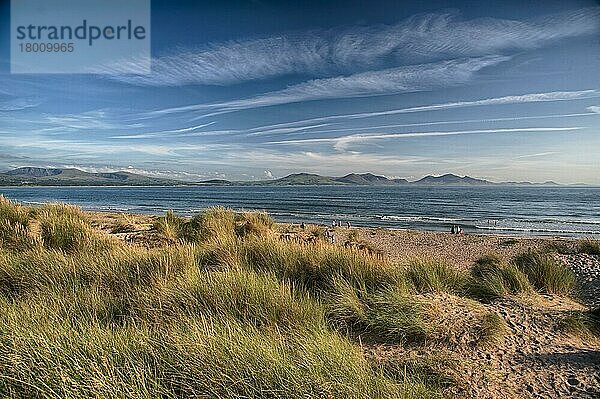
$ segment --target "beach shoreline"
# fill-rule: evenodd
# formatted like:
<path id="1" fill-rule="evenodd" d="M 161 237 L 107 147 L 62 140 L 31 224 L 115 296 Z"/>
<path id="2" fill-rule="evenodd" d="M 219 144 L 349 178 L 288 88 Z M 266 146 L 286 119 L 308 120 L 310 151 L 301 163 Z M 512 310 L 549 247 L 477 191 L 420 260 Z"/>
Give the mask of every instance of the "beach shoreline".
<path id="1" fill-rule="evenodd" d="M 277 229 L 282 232 L 300 233 L 307 234 L 314 230 L 331 230 L 337 244 L 343 245 L 352 233 L 358 234 L 358 240 L 363 241 L 379 251 L 387 258 L 395 262 L 404 262 L 414 258 L 431 258 L 444 261 L 462 268 L 468 268 L 479 257 L 493 253 L 509 258 L 525 251 L 545 250 L 553 246 L 559 246 L 573 249 L 582 238 L 493 234 L 479 234 L 473 233 L 453 234 L 449 232 L 357 226 L 333 228 L 324 224 L 306 224 L 304 229 L 297 223 L 276 222 Z M 122 212 L 86 211 L 93 216 L 94 222 L 110 234 L 115 223 L 124 220 L 138 228 L 131 232 L 111 234 L 127 241 L 146 246 L 153 246 L 157 243 L 152 232 L 152 224 L 162 215 L 156 214 L 142 214 Z"/>
<path id="2" fill-rule="evenodd" d="M 582 189 L 572 188 L 539 190 L 534 188 L 498 187 L 484 190 L 478 187 L 445 187 L 441 188 L 369 186 L 352 187 L 344 186 L 286 186 L 270 187 L 237 186 L 233 187 L 87 187 L 75 188 L 69 187 L 0 189 L 7 198 L 33 205 L 56 201 L 78 205 L 87 211 L 121 212 L 159 215 L 170 209 L 182 216 L 191 216 L 213 206 L 224 206 L 239 211 L 265 211 L 280 223 L 331 224 L 333 220 L 368 228 L 408 229 L 421 231 L 450 232 L 452 225 L 458 225 L 468 234 L 538 237 L 600 238 L 600 221 L 593 211 L 598 205 L 595 189 Z"/>

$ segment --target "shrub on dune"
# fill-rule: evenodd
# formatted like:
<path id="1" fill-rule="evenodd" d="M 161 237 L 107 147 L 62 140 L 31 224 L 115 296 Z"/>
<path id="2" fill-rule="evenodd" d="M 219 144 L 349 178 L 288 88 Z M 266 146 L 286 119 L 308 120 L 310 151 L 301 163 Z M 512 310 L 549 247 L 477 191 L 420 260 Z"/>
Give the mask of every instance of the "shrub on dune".
<path id="1" fill-rule="evenodd" d="M 72 252 L 93 246 L 99 243 L 99 239 L 96 232 L 83 220 L 69 216 L 47 214 L 41 216 L 40 225 L 40 235 L 43 245 L 49 249 L 54 249 L 63 250 L 67 252 Z"/>
<path id="2" fill-rule="evenodd" d="M 600 307 L 584 312 L 577 311 L 572 312 L 562 320 L 561 320 L 559 324 L 563 331 L 567 332 L 569 334 L 586 338 L 591 338 L 593 337 L 600 338 Z"/>
<path id="3" fill-rule="evenodd" d="M 130 233 L 138 230 L 138 225 L 137 227 L 135 221 L 131 215 L 124 214 L 120 214 L 118 218 L 114 222 L 110 228 L 111 233 L 115 234 L 124 233 Z"/>
<path id="4" fill-rule="evenodd" d="M 255 236 L 268 236 L 273 230 L 275 224 L 273 220 L 268 214 L 261 212 L 245 212 L 237 216 L 235 231 L 238 237 Z"/>
<path id="5" fill-rule="evenodd" d="M 364 287 L 353 286 L 342 280 L 338 280 L 333 291 L 328 294 L 324 301 L 328 321 L 332 327 L 370 341 L 392 343 L 421 343 L 425 341 L 457 345 L 457 344 L 480 345 L 497 341 L 504 333 L 504 322 L 499 316 L 488 312 L 483 305 L 471 300 L 448 294 L 438 294 L 416 295 L 409 292 L 402 286 L 390 287 L 375 291 L 370 291 Z"/>
<path id="6" fill-rule="evenodd" d="M 232 210 L 221 207 L 214 207 L 206 209 L 187 221 L 170 211 L 155 222 L 154 229 L 172 241 L 179 240 L 196 243 L 207 242 L 213 240 L 222 240 L 233 237 L 243 238 L 247 236 L 267 236 L 273 231 L 274 221 L 268 214 L 259 212 L 248 212 L 236 213 Z"/>
<path id="7" fill-rule="evenodd" d="M 41 218 L 47 216 L 52 216 L 69 218 L 78 219 L 84 221 L 89 222 L 89 218 L 87 214 L 78 207 L 73 205 L 62 203 L 50 203 L 42 206 L 38 208 L 32 208 L 31 213 L 34 218 Z"/>
<path id="8" fill-rule="evenodd" d="M 259 327 L 264 326 L 287 328 L 292 326 L 303 327 L 322 328 L 324 317 L 319 305 L 306 294 L 294 290 L 289 283 L 281 282 L 274 276 L 270 274 L 259 275 L 253 272 L 243 271 L 228 271 L 200 272 L 191 269 L 189 272 L 162 289 L 157 294 L 162 309 L 192 317 L 200 315 L 217 319 L 233 319 Z"/>
<path id="9" fill-rule="evenodd" d="M 28 209 L 18 204 L 11 201 L 0 195 L 0 220 L 6 220 L 15 223 L 19 223 L 25 226 L 29 224 L 30 217 Z"/>
<path id="10" fill-rule="evenodd" d="M 108 239 L 101 236 L 99 232 L 92 227 L 86 215 L 77 207 L 64 204 L 50 204 L 34 210 L 33 214 L 39 223 L 39 233 L 42 244 L 45 248 L 55 250 L 61 250 L 67 252 L 75 252 L 85 250 L 92 250 L 96 251 L 104 249 L 109 245 Z"/>
<path id="11" fill-rule="evenodd" d="M 181 234 L 181 238 L 190 242 L 200 242 L 212 239 L 221 238 L 234 235 L 235 229 L 235 214 L 232 210 L 221 207 L 212 207 L 196 215 L 191 219 L 182 225 Z"/>
<path id="12" fill-rule="evenodd" d="M 196 262 L 199 268 L 203 270 L 218 270 L 239 269 L 241 264 L 240 245 L 242 244 L 234 237 L 220 237 L 198 246 L 198 250 L 196 252 Z"/>
<path id="13" fill-rule="evenodd" d="M 483 345 L 496 343 L 502 341 L 505 335 L 507 328 L 503 318 L 495 313 L 489 313 L 481 317 L 479 327 L 478 325 L 479 333 L 479 344 L 483 344 Z"/>

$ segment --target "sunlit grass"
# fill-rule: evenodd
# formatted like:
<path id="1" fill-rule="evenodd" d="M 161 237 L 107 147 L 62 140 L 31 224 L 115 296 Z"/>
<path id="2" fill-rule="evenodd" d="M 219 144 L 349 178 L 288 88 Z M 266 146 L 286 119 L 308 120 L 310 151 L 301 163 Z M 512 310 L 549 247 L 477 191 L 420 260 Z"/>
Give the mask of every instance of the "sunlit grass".
<path id="1" fill-rule="evenodd" d="M 415 260 L 399 265 L 369 251 L 330 244 L 323 240 L 308 242 L 280 240 L 271 217 L 261 213 L 237 213 L 224 208 L 212 208 L 190 219 L 170 212 L 154 221 L 153 232 L 162 236 L 164 245 L 149 249 L 120 241 L 95 228 L 88 215 L 77 208 L 59 203 L 31 209 L 0 198 L 0 396 L 7 397 L 252 397 L 259 398 L 286 397 L 420 398 L 439 397 L 451 379 L 424 366 L 405 367 L 401 377 L 398 372 L 403 362 L 375 361 L 365 356 L 361 345 L 373 343 L 400 345 L 487 345 L 501 341 L 505 327 L 502 319 L 471 298 L 485 300 L 533 290 L 564 294 L 572 290 L 560 267 L 542 256 L 527 254 L 510 264 L 492 256 L 482 260 L 468 273 L 431 259 Z"/>

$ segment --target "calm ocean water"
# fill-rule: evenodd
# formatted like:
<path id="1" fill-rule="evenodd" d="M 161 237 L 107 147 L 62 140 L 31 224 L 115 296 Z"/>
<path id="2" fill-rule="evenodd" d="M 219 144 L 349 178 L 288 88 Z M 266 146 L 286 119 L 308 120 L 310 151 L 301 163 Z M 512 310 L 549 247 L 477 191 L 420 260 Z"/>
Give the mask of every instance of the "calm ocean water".
<path id="1" fill-rule="evenodd" d="M 600 187 L 577 188 L 519 187 L 369 187 L 303 186 L 299 187 L 40 187 L 0 188 L 0 193 L 11 199 L 30 204 L 58 201 L 76 204 L 88 210 L 158 214 L 170 209 L 182 214 L 190 215 L 210 206 L 220 205 L 240 210 L 263 210 L 269 212 L 277 221 L 321 223 L 330 224 L 332 220 L 350 221 L 352 225 L 442 231 L 449 231 L 452 225 L 459 224 L 468 233 L 495 233 L 564 236 L 584 236 L 600 238 Z"/>

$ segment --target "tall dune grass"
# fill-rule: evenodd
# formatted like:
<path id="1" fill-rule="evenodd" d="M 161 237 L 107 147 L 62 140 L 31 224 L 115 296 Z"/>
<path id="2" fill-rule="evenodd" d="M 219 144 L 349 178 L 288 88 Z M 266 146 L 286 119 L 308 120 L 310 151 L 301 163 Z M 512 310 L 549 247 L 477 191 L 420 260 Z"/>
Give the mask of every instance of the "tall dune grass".
<path id="1" fill-rule="evenodd" d="M 413 377 L 398 382 L 365 358 L 356 344 L 328 326 L 323 305 L 312 293 L 331 272 L 359 281 L 365 277 L 375 284 L 377 264 L 355 252 L 346 254 L 335 248 L 320 248 L 312 259 L 311 248 L 296 245 L 287 251 L 272 237 L 272 220 L 263 214 L 238 214 L 217 208 L 189 221 L 170 214 L 155 224 L 156 229 L 182 243 L 154 249 L 137 248 L 110 239 L 92 227 L 85 214 L 73 207 L 52 205 L 32 210 L 2 200 L 2 219 L 21 224 L 29 237 L 37 238 L 30 247 L 12 239 L 10 248 L 3 239 L 0 251 L 0 396 L 15 397 L 204 397 L 431 397 L 438 393 Z M 15 233 L 5 225 L 0 225 L 3 237 Z"/>
<path id="2" fill-rule="evenodd" d="M 578 248 L 579 252 L 591 255 L 600 255 L 600 240 L 587 239 L 586 240 L 582 240 L 579 244 Z"/>
<path id="3" fill-rule="evenodd" d="M 273 219 L 267 213 L 249 212 L 236 213 L 231 210 L 221 207 L 211 207 L 200 213 L 188 220 L 176 215 L 172 211 L 168 211 L 164 216 L 157 219 L 154 224 L 154 229 L 169 239 L 197 243 L 228 237 L 265 236 L 271 233 L 274 225 Z"/>
<path id="4" fill-rule="evenodd" d="M 513 264 L 509 264 L 499 257 L 492 255 L 486 255 L 476 261 L 471 271 L 471 279 L 469 282 L 467 290 L 473 296 L 479 299 L 486 301 L 513 294 L 528 293 L 533 291 L 533 287 L 525 273 Z"/>
<path id="5" fill-rule="evenodd" d="M 517 257 L 514 261 L 517 268 L 527 275 L 530 282 L 537 290 L 552 294 L 568 295 L 574 291 L 576 282 L 574 273 L 563 265 L 559 263 L 550 255 L 530 251 Z"/>
<path id="6" fill-rule="evenodd" d="M 411 284 L 419 293 L 442 292 L 457 294 L 462 294 L 467 282 L 467 278 L 466 274 L 455 268 L 447 264 L 432 260 L 424 260 L 416 259 L 411 262 L 408 267 L 407 276 Z"/>
<path id="7" fill-rule="evenodd" d="M 20 250 L 29 248 L 35 245 L 35 238 L 31 236 L 29 226 L 31 217 L 27 208 L 13 202 L 0 195 L 0 245 L 4 248 L 15 250 Z"/>

